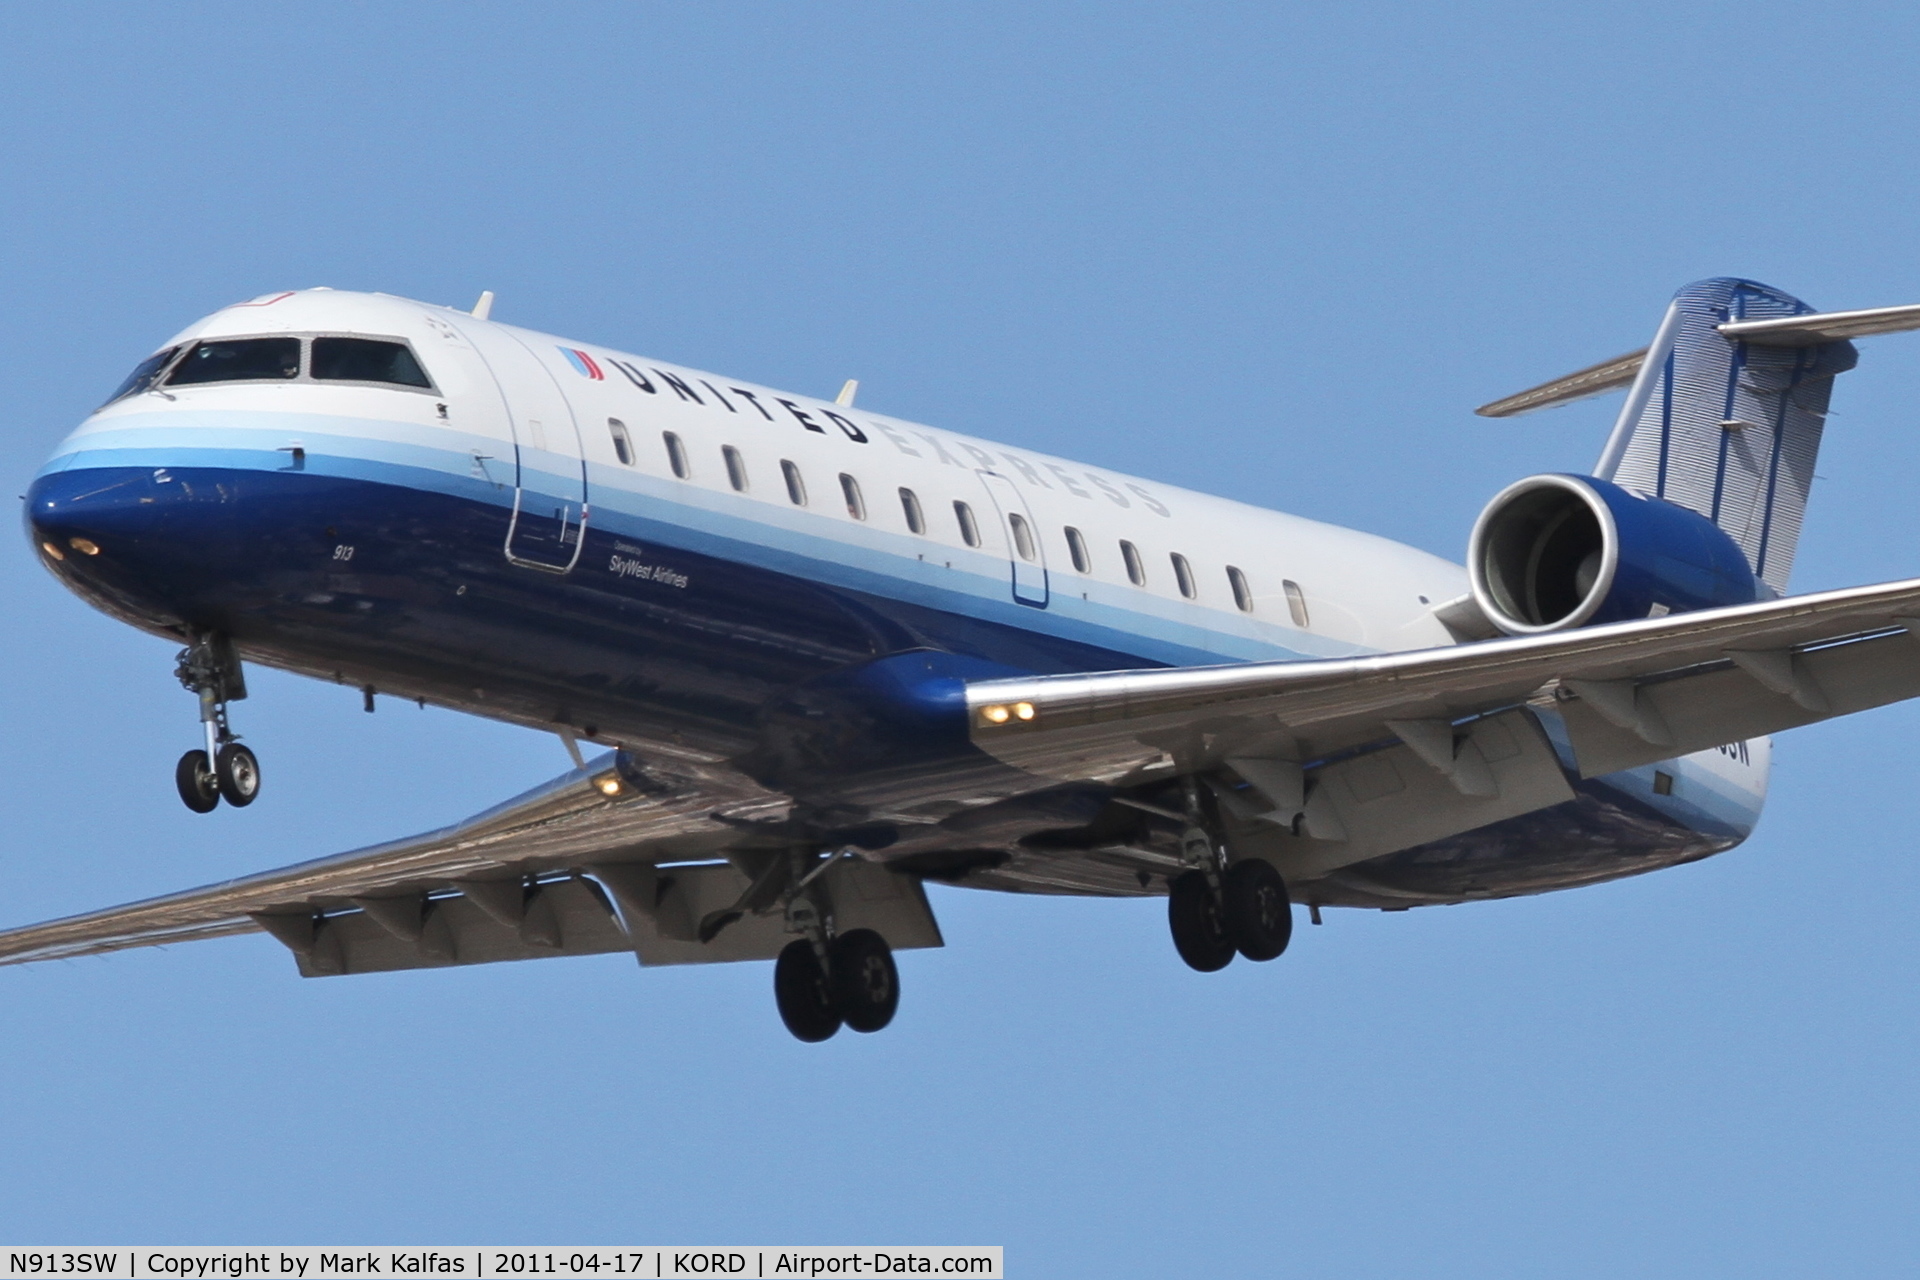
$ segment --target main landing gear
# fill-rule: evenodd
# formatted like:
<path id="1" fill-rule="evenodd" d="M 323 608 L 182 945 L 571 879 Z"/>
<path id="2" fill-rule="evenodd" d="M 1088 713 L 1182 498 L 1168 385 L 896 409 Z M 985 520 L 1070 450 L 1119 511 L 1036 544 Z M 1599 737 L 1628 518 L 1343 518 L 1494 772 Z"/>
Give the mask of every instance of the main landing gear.
<path id="1" fill-rule="evenodd" d="M 1177 952 L 1191 968 L 1205 973 L 1223 969 L 1238 953 L 1253 961 L 1270 961 L 1284 952 L 1292 933 L 1291 902 L 1282 876 L 1268 861 L 1249 857 L 1228 865 L 1224 845 L 1196 826 L 1189 829 L 1182 843 L 1191 869 L 1174 876 L 1169 886 L 1169 924 Z"/>
<path id="2" fill-rule="evenodd" d="M 257 797 L 261 781 L 259 761 L 231 730 L 227 718 L 227 702 L 245 698 L 246 690 L 240 662 L 225 636 L 203 636 L 180 652 L 175 674 L 186 689 L 198 696 L 206 746 L 186 752 L 176 765 L 176 785 L 183 803 L 196 813 L 212 812 L 223 798 L 232 806 L 245 807 Z"/>
<path id="3" fill-rule="evenodd" d="M 858 1033 L 877 1032 L 889 1024 L 897 1009 L 900 990 L 898 973 L 888 943 L 872 929 L 858 928 L 836 935 L 809 896 L 794 896 L 787 908 L 788 929 L 804 935 L 787 944 L 777 958 L 774 975 L 775 1000 L 784 1025 L 800 1041 L 814 1043 L 829 1039 L 844 1025 Z"/>

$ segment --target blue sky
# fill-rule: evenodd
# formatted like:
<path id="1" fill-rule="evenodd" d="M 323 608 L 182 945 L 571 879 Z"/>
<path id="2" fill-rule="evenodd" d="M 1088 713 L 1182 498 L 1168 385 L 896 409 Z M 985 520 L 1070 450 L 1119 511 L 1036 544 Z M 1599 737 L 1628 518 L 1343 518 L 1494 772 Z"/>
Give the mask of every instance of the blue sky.
<path id="1" fill-rule="evenodd" d="M 853 376 L 871 408 L 1364 528 L 1456 558 L 1483 502 L 1523 474 L 1590 467 L 1616 402 L 1490 423 L 1472 405 L 1644 343 L 1672 289 L 1703 275 L 1749 274 L 1832 309 L 1920 301 L 1915 21 L 1908 6 L 1755 4 L 1178 6 L 1174 5 L 10 6 L 0 10 L 0 466 L 18 486 L 135 361 L 197 315 L 266 290 L 327 284 L 467 305 L 492 288 L 499 318 L 826 397 Z M 1907 705 L 1782 737 L 1769 813 L 1749 845 L 1700 865 L 1559 896 L 1396 914 L 1332 912 L 1278 963 L 1197 976 L 1174 958 L 1159 905 L 935 893 L 949 948 L 903 956 L 905 1005 L 886 1034 L 802 1047 L 779 1028 L 766 965 L 644 972 L 619 957 L 303 982 L 278 944 L 255 937 L 0 973 L 0 1241 L 1004 1243 L 1017 1276 L 1750 1276 L 1909 1273 L 1917 1247 L 1920 790 L 1911 783 L 1920 711 Z M 1 922 L 25 922 L 364 844 L 462 816 L 566 767 L 557 740 L 430 710 L 361 711 L 352 691 L 259 672 L 236 716 L 267 769 L 261 805 L 196 819 L 172 796 L 171 766 L 197 729 L 167 646 L 98 616 L 54 585 L 19 539 L 0 551 Z M 1793 588 L 1856 584 L 1918 573 L 1920 336 L 1873 339 L 1839 387 Z"/>

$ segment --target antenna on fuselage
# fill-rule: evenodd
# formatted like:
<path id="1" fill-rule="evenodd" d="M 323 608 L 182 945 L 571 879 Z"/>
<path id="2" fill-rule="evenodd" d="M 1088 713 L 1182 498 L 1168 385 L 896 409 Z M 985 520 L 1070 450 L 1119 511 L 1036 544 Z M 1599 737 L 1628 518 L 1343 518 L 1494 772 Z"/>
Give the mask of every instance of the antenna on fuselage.
<path id="1" fill-rule="evenodd" d="M 843 407 L 852 407 L 859 384 L 857 380 L 848 379 L 836 398 L 835 403 Z"/>
<path id="2" fill-rule="evenodd" d="M 471 312 L 473 317 L 486 321 L 490 316 L 491 309 L 495 298 L 493 291 L 487 290 L 481 293 Z"/>

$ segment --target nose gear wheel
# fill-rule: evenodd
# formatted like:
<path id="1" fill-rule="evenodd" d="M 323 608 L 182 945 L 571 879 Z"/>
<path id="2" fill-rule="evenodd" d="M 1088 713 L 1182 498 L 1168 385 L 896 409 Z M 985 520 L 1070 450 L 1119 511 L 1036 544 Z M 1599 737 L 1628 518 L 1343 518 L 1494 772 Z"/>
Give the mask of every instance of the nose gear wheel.
<path id="1" fill-rule="evenodd" d="M 218 779 L 205 751 L 199 748 L 187 752 L 179 759 L 176 769 L 176 783 L 181 800 L 190 810 L 200 813 L 210 812 L 218 806 L 220 795 Z"/>
<path id="2" fill-rule="evenodd" d="M 220 797 L 236 808 L 251 804 L 258 794 L 260 785 L 260 771 L 257 759 L 249 748 L 236 742 L 231 742 L 220 749 L 215 761 L 215 769 Z"/>

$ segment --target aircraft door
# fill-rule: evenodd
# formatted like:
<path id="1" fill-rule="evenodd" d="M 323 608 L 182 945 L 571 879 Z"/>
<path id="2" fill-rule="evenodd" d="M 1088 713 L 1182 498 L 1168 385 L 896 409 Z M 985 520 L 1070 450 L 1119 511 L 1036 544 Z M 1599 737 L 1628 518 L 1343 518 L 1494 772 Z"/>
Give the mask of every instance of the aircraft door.
<path id="1" fill-rule="evenodd" d="M 552 371 L 514 334 L 496 326 L 476 324 L 462 328 L 493 374 L 504 401 L 514 441 L 514 499 L 504 544 L 505 559 L 515 566 L 566 575 L 580 562 L 590 510 L 585 461 L 577 421 Z"/>
<path id="2" fill-rule="evenodd" d="M 1050 600 L 1049 581 L 1040 531 L 1020 491 L 1010 479 L 995 472 L 982 470 L 977 472 L 992 502 L 1010 562 L 1012 595 L 1016 602 L 1039 608 L 1046 608 Z"/>

